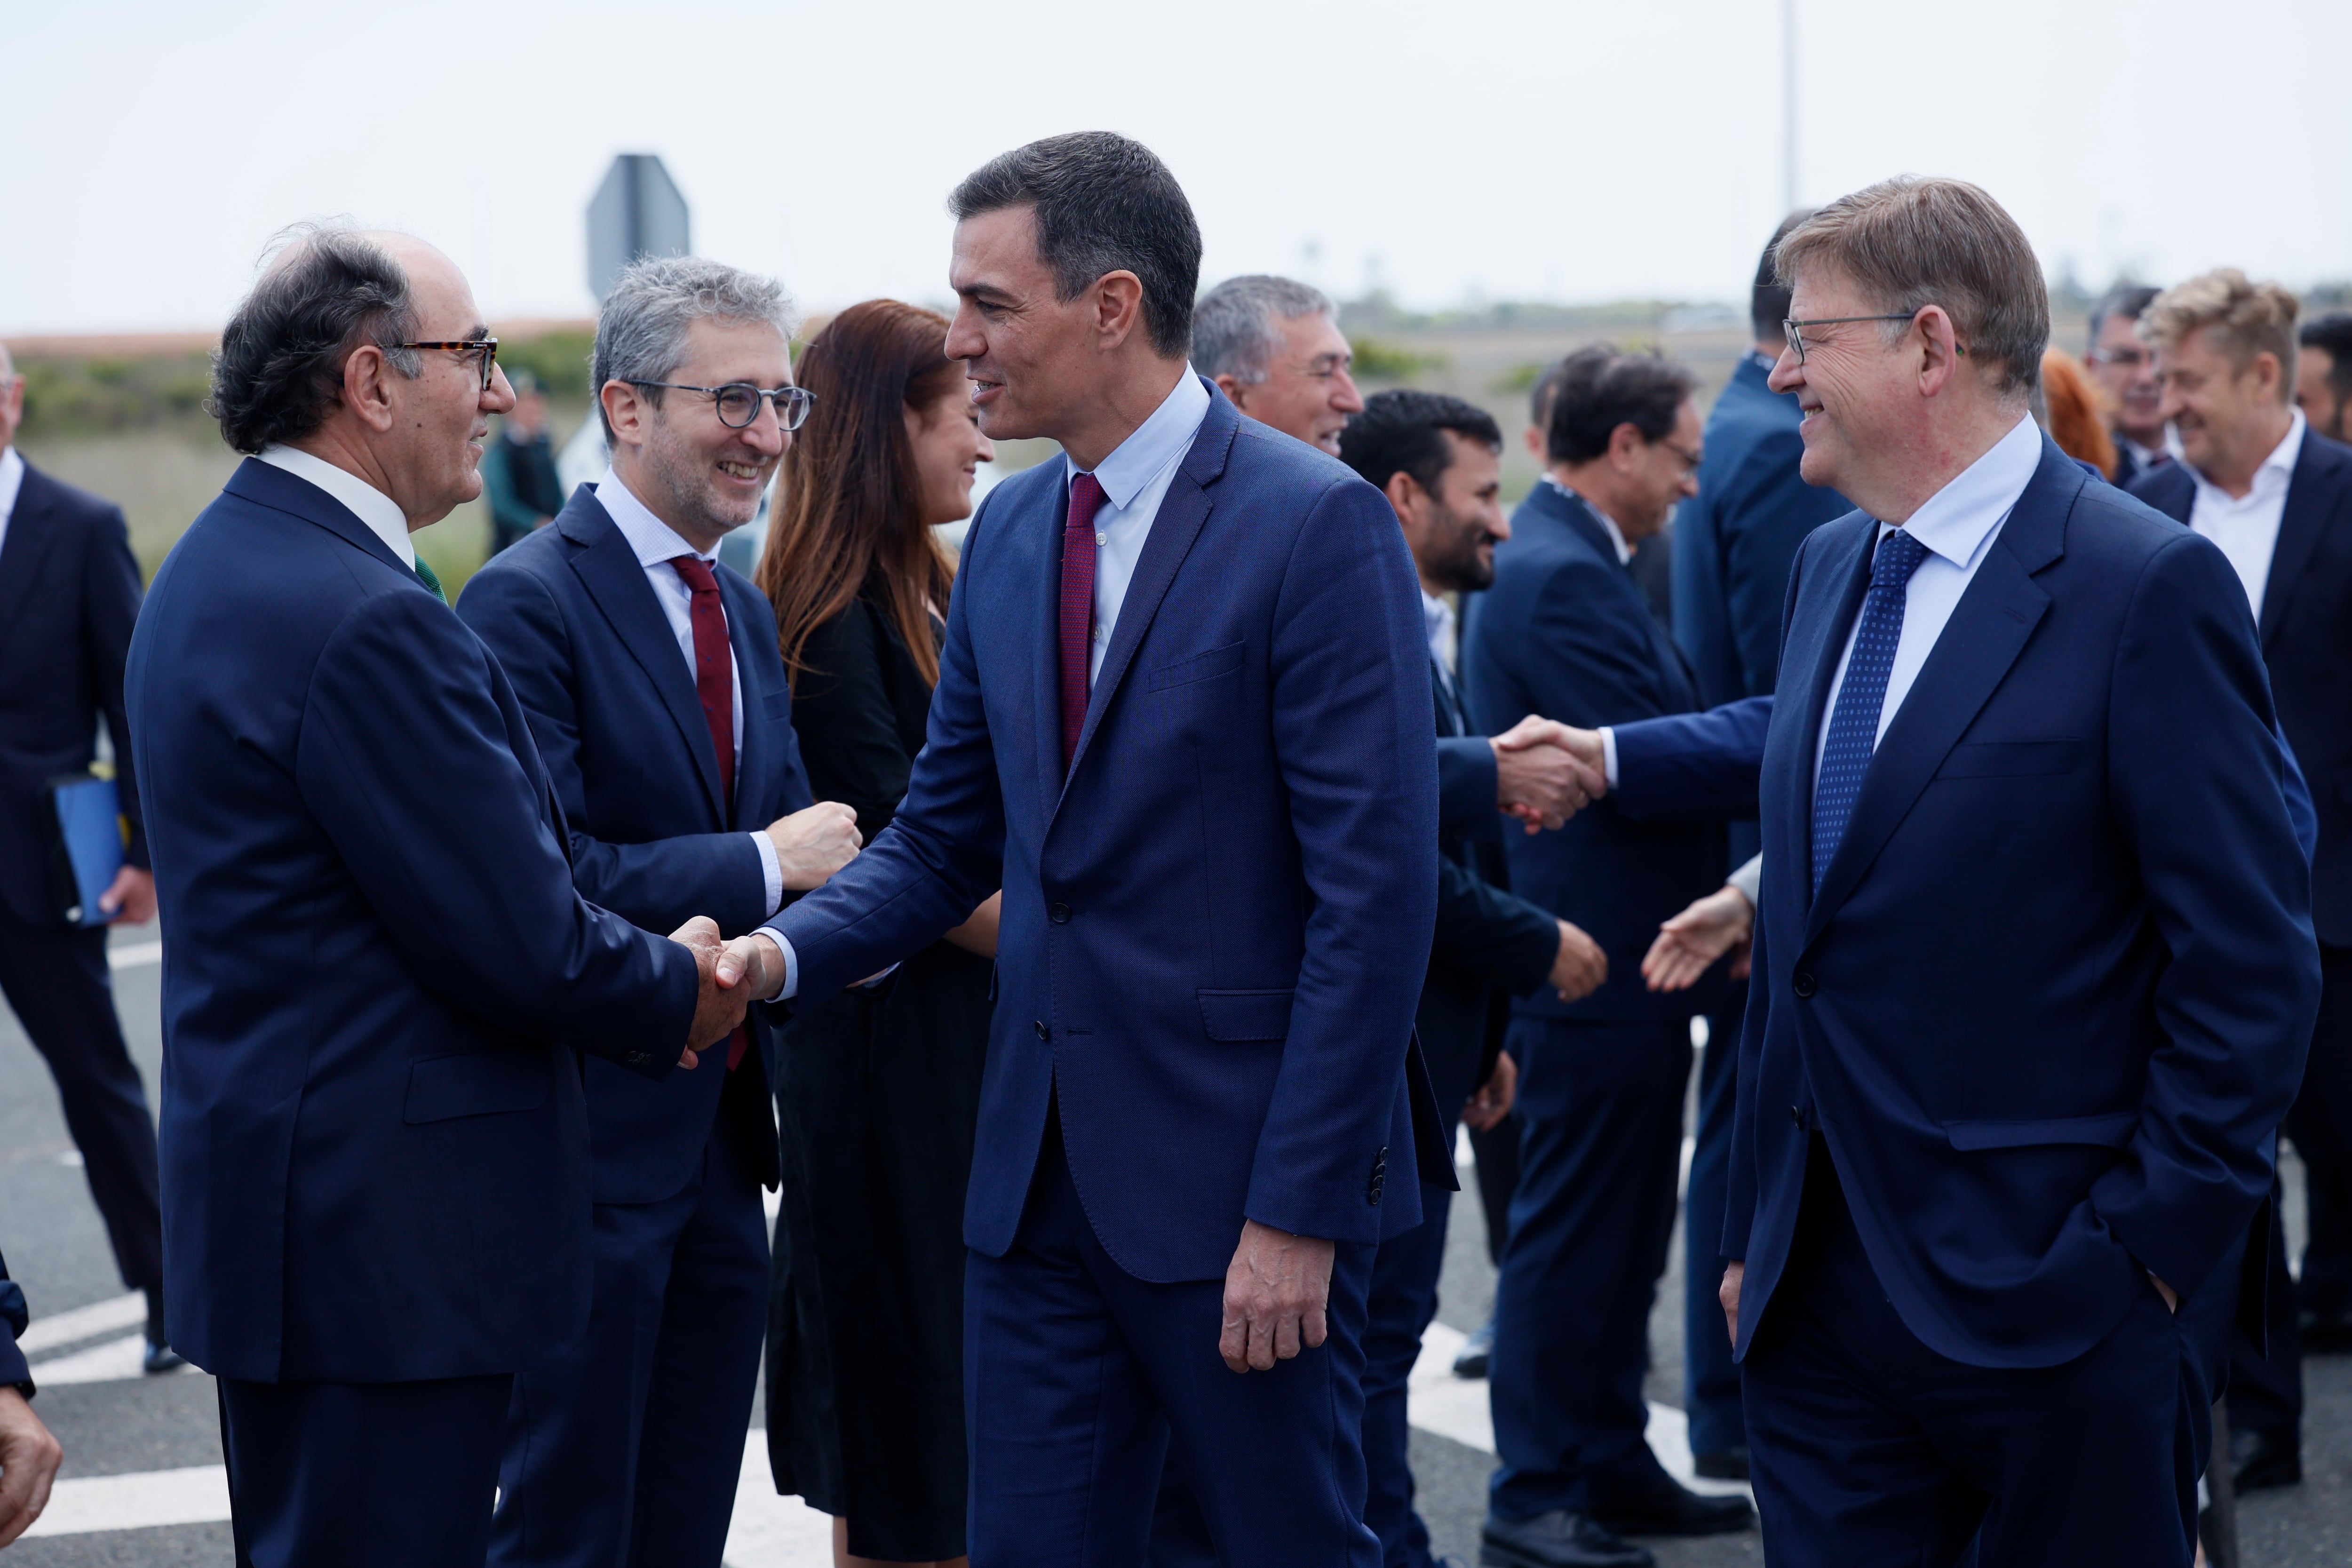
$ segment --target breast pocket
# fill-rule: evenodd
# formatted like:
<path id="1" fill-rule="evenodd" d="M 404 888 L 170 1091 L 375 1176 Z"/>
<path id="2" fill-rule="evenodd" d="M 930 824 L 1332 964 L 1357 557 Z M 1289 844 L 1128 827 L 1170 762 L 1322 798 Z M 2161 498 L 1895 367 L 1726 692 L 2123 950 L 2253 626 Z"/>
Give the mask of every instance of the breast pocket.
<path id="1" fill-rule="evenodd" d="M 1149 673 L 1147 688 L 1154 692 L 1205 681 L 1240 670 L 1247 646 L 1245 640 L 1157 665 Z"/>
<path id="2" fill-rule="evenodd" d="M 1955 746 L 1936 776 L 1946 779 L 2013 777 L 2062 774 L 2074 771 L 2078 763 L 2082 742 L 2072 738 L 2034 741 L 1969 742 Z"/>

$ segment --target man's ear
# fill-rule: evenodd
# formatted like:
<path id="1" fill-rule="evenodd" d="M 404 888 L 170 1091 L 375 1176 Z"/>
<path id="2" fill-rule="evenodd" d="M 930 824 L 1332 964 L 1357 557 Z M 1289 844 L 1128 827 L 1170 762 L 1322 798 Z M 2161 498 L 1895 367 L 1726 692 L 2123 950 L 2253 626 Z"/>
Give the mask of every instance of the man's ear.
<path id="1" fill-rule="evenodd" d="M 1933 397 L 1947 386 L 1969 360 L 1964 345 L 1958 341 L 1956 322 L 1941 306 L 1928 306 L 1920 312 L 1915 326 L 1920 336 L 1913 352 L 1919 353 L 1919 388 L 1923 395 Z"/>
<path id="2" fill-rule="evenodd" d="M 1409 471 L 1400 468 L 1390 476 L 1382 489 L 1402 525 L 1410 531 L 1419 506 L 1419 499 L 1427 493 Z"/>
<path id="3" fill-rule="evenodd" d="M 1246 413 L 1246 399 L 1249 389 L 1248 384 L 1231 373 L 1221 373 L 1213 378 L 1215 384 L 1234 405 L 1237 411 Z"/>
<path id="4" fill-rule="evenodd" d="M 1638 426 L 1630 420 L 1614 427 L 1611 433 L 1608 452 L 1608 457 L 1612 468 L 1622 472 L 1629 470 L 1650 444 Z"/>
<path id="5" fill-rule="evenodd" d="M 1092 298 L 1098 346 L 1105 350 L 1115 350 L 1142 326 L 1142 285 L 1136 273 L 1119 268 L 1100 277 L 1093 286 Z"/>
<path id="6" fill-rule="evenodd" d="M 1549 463 L 1546 432 L 1537 425 L 1530 423 L 1524 430 L 1524 440 L 1528 452 L 1540 468 L 1548 468 Z"/>
<path id="7" fill-rule="evenodd" d="M 600 390 L 599 398 L 615 445 L 637 443 L 649 418 L 650 409 L 642 389 L 625 381 L 614 380 L 606 383 Z"/>
<path id="8" fill-rule="evenodd" d="M 363 343 L 348 355 L 343 365 L 342 402 L 372 429 L 381 434 L 390 431 L 395 422 L 391 381 L 399 374 L 388 363 L 383 349 L 373 343 Z"/>
<path id="9" fill-rule="evenodd" d="M 2248 363 L 2247 372 L 2256 379 L 2258 392 L 2268 394 L 2274 401 L 2282 384 L 2282 367 L 2276 355 L 2266 350 L 2254 354 Z M 2286 400 L 2292 405 L 2292 395 Z"/>

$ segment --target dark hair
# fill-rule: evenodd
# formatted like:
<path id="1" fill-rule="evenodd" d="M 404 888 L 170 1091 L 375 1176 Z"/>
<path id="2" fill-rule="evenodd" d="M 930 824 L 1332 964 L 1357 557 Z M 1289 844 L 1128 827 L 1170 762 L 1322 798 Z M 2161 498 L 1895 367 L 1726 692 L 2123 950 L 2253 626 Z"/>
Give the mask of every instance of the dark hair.
<path id="1" fill-rule="evenodd" d="M 1529 387 L 1529 424 L 1539 429 L 1549 430 L 1551 411 L 1568 358 L 1564 357 L 1545 367 Z"/>
<path id="2" fill-rule="evenodd" d="M 2162 290 L 2153 287 L 2119 282 L 2094 305 L 2088 318 L 2088 346 L 2095 352 L 2105 321 L 2112 316 L 2119 316 L 2131 321 L 2138 320 Z"/>
<path id="3" fill-rule="evenodd" d="M 1177 357 L 1187 350 L 1202 249 L 1200 231 L 1185 195 L 1164 164 L 1144 145 L 1112 133 L 1093 131 L 1048 137 L 1000 155 L 965 178 L 949 197 L 950 213 L 960 221 L 985 213 L 1024 205 L 1034 208 L 1038 256 L 1055 275 L 1057 297 L 1067 302 L 1108 272 L 1129 269 L 1141 281 L 1143 314 L 1152 346 L 1162 357 Z"/>
<path id="4" fill-rule="evenodd" d="M 2315 318 L 2301 328 L 2298 340 L 2302 347 L 2321 349 L 2331 357 L 2328 384 L 2339 397 L 2352 397 L 2352 311 L 2335 311 Z"/>
<path id="5" fill-rule="evenodd" d="M 1753 282 L 1751 295 L 1751 324 L 1755 342 L 1781 341 L 1785 336 L 1784 323 L 1790 310 L 1791 289 L 1779 279 L 1776 257 L 1779 245 L 1786 235 L 1811 216 L 1812 209 L 1799 209 L 1789 214 L 1777 227 L 1763 251 Z"/>
<path id="6" fill-rule="evenodd" d="M 349 229 L 299 231 L 288 250 L 270 264 L 224 328 L 221 347 L 213 358 L 209 408 L 231 448 L 248 455 L 313 434 L 341 399 L 344 366 L 351 353 L 367 343 L 378 345 L 397 374 L 413 378 L 422 368 L 417 352 L 391 347 L 415 338 L 418 321 L 406 272 L 386 250 Z"/>
<path id="7" fill-rule="evenodd" d="M 799 366 L 799 383 L 815 395 L 810 416 L 783 457 L 775 517 L 754 578 L 775 609 L 782 659 L 794 686 L 809 669 L 803 656 L 809 637 L 866 591 L 877 600 L 926 679 L 936 685 L 939 663 L 929 617 L 947 605 L 955 564 L 921 520 L 919 479 L 905 418 L 908 410 L 926 411 L 962 386 L 963 367 L 943 354 L 950 321 L 935 312 L 890 300 L 874 300 L 844 310 L 807 345 Z"/>
<path id="8" fill-rule="evenodd" d="M 1547 454 L 1550 461 L 1580 463 L 1597 458 L 1608 450 L 1613 432 L 1622 425 L 1633 424 L 1646 442 L 1656 443 L 1674 430 L 1683 404 L 1695 395 L 1696 381 L 1688 370 L 1654 356 L 1624 354 L 1606 345 L 1580 350 L 1560 363 L 1559 386 L 1547 428 Z"/>
<path id="9" fill-rule="evenodd" d="M 1434 493 L 1454 459 L 1453 448 L 1441 433 L 1447 431 L 1500 451 L 1503 435 L 1496 420 L 1485 410 L 1454 395 L 1412 389 L 1397 389 L 1374 394 L 1340 432 L 1340 460 L 1372 485 L 1383 489 L 1396 472 L 1406 472 L 1425 490 Z"/>

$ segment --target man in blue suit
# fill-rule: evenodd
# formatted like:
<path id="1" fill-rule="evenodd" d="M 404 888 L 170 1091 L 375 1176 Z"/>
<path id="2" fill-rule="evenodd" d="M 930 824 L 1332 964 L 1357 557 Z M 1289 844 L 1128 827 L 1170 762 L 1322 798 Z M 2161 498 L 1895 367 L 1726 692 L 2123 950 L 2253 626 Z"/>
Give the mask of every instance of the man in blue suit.
<path id="1" fill-rule="evenodd" d="M 926 746 L 895 822 L 836 878 L 733 952 L 757 994 L 820 998 L 934 940 L 1003 885 L 999 986 L 966 1217 L 966 1327 L 974 1568 L 1136 1562 L 1171 1436 L 1223 1563 L 1376 1564 L 1378 1545 L 1362 1522 L 1361 1340 L 1374 1246 L 1422 1219 L 1421 1181 L 1451 1182 L 1451 1162 L 1411 1032 L 1437 899 L 1436 780 L 1427 659 L 1412 563 L 1387 502 L 1331 457 L 1245 420 L 1184 361 L 1201 242 L 1184 194 L 1149 150 L 1109 133 L 1076 133 L 1007 153 L 960 185 L 951 281 L 961 301 L 946 351 L 964 362 L 992 437 L 1054 436 L 1067 455 L 1008 479 L 989 496 L 965 542 Z"/>
<path id="2" fill-rule="evenodd" d="M 2244 594 L 2221 550 L 2088 476 L 2034 427 L 2026 406 L 2049 331 L 2045 283 L 2023 233 L 1976 186 L 1904 176 L 1831 203 L 1781 242 L 1795 331 L 1772 379 L 1805 409 L 1803 472 L 1865 509 L 1810 535 L 1793 569 L 1780 688 L 1761 767 L 1764 871 L 1738 1090 L 1722 1298 L 1741 1359 L 1755 1489 L 1776 1565 L 1951 1563 L 1974 1542 L 1985 1563 L 2189 1563 L 2221 1347 L 2272 1179 L 2275 1131 L 2298 1080 L 2319 993 L 2307 872 L 2287 810 L 2267 680 Z"/>
<path id="3" fill-rule="evenodd" d="M 445 605 L 408 535 L 475 495 L 487 417 L 510 399 L 465 280 L 440 253 L 404 237 L 324 230 L 299 237 L 275 258 L 226 329 L 212 395 L 226 439 L 252 457 L 178 542 L 155 580 L 131 644 L 126 695 L 164 924 L 163 1222 L 173 1342 L 217 1379 L 239 1564 L 482 1563 L 513 1374 L 578 1335 L 589 1321 L 589 1143 L 576 1045 L 657 1080 L 735 1029 L 745 993 L 717 984 L 717 928 L 698 920 L 666 942 L 583 901 L 574 889 L 562 809 L 499 661 Z"/>
<path id="4" fill-rule="evenodd" d="M 790 696 L 768 600 L 715 556 L 720 539 L 751 518 L 807 404 L 790 380 L 788 302 L 779 284 L 699 258 L 657 258 L 632 267 L 609 293 L 599 319 L 593 374 L 613 463 L 604 479 L 471 579 L 457 607 L 513 681 L 569 826 L 575 882 L 584 898 L 637 924 L 664 931 L 707 912 L 727 937 L 746 933 L 856 854 L 855 812 L 836 802 L 814 806 L 789 717 Z M 495 1563 L 719 1565 L 732 1512 L 737 1470 L 710 1461 L 709 1437 L 747 1428 L 765 1323 L 770 1255 L 760 1188 L 777 1184 L 777 1135 L 770 1106 L 773 1039 L 761 1019 L 730 1039 L 724 1069 L 649 1081 L 602 1059 L 584 1064 L 593 1171 L 595 1288 L 588 1333 L 516 1380 L 491 1558 Z"/>
<path id="5" fill-rule="evenodd" d="M 2183 458 L 2142 476 L 2130 492 L 2217 543 L 2236 569 L 2253 615 L 2279 721 L 2307 775 L 2339 787 L 2320 789 L 2312 910 L 2324 973 L 2321 1008 L 2299 1094 L 2284 1125 L 2305 1164 L 2311 1235 L 2298 1283 L 2287 1271 L 2283 1234 L 2270 1261 L 2268 1347 L 2243 1341 L 2233 1346 L 2230 1408 L 2231 1458 L 2241 1490 L 2293 1483 L 2300 1479 L 2300 1300 L 2317 1342 L 2341 1346 L 2352 1326 L 2352 804 L 2342 785 L 2352 777 L 2352 714 L 2342 696 L 2352 661 L 2352 449 L 2312 428 L 2291 400 L 2296 383 L 2298 302 L 2288 290 L 2226 268 L 2185 282 L 2157 297 L 2141 315 L 2140 332 L 2154 351 L 2164 417 L 2177 432 Z"/>
<path id="6" fill-rule="evenodd" d="M 1689 661 L 1703 702 L 1710 707 L 1774 691 L 1788 571 L 1800 542 L 1815 528 L 1851 509 L 1834 490 L 1806 485 L 1799 473 L 1801 415 L 1793 398 L 1771 390 L 1766 381 L 1783 347 L 1789 293 L 1775 275 L 1773 249 L 1803 213 L 1784 219 L 1763 251 L 1750 293 L 1754 347 L 1739 362 L 1709 414 L 1696 496 L 1675 510 L 1673 632 Z M 1686 1194 L 1685 1279 L 1715 1279 L 1722 1269 L 1717 1254 L 1734 1100 L 1733 1071 L 1747 987 L 1733 983 L 1708 1018 L 1708 1047 L 1701 1064 L 1697 1125 Z M 1738 1380 L 1708 1291 L 1685 1291 L 1685 1406 L 1696 1473 L 1718 1479 L 1746 1479 L 1747 1468 Z M 1728 861 L 1738 867 L 1756 855 L 1760 841 L 1755 823 L 1742 819 L 1728 826 Z"/>
<path id="7" fill-rule="evenodd" d="M 0 992 L 53 1073 L 65 1116 L 125 1286 L 148 1296 L 146 1370 L 163 1373 L 182 1364 L 166 1342 L 154 1121 L 114 1008 L 105 925 L 152 921 L 156 905 L 123 702 L 123 667 L 141 599 L 141 582 L 121 509 L 33 468 L 14 445 L 24 405 L 24 380 L 0 344 Z M 89 768 L 101 716 L 112 745 L 118 798 L 129 832 L 121 869 L 98 900 L 103 921 L 68 924 L 64 912 L 79 900 L 53 872 L 46 785 Z"/>
<path id="8" fill-rule="evenodd" d="M 1513 892 L 1591 934 L 1608 955 L 1608 984 L 1573 1004 L 1543 993 L 1516 1002 L 1507 1048 L 1519 1065 L 1520 1171 L 1498 1282 L 1491 1383 L 1499 1456 L 1482 1555 L 1505 1568 L 1649 1562 L 1622 1533 L 1692 1533 L 1742 1528 L 1753 1518 L 1744 1500 L 1701 1498 L 1668 1477 L 1644 1441 L 1648 1317 L 1675 1218 L 1691 1018 L 1721 994 L 1719 979 L 1673 995 L 1647 992 L 1638 969 L 1661 921 L 1721 884 L 1727 868 L 1719 825 L 1637 822 L 1603 800 L 1553 834 L 1507 836 Z M 1583 729 L 1698 710 L 1701 698 L 1685 663 L 1626 568 L 1635 544 L 1662 529 L 1674 504 L 1694 493 L 1703 437 L 1688 374 L 1663 361 L 1594 348 L 1561 365 L 1546 439 L 1551 467 L 1512 519 L 1512 537 L 1496 550 L 1494 586 L 1483 595 L 1465 658 L 1472 710 L 1490 731 L 1529 712 Z"/>

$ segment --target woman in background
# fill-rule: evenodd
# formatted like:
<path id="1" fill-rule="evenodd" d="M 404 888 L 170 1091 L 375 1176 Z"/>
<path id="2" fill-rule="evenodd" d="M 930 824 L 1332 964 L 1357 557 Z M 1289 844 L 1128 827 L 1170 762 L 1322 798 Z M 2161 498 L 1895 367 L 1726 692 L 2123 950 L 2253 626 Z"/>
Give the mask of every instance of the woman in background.
<path id="1" fill-rule="evenodd" d="M 2102 477 L 2116 471 L 2116 451 L 2099 393 L 2080 363 L 2062 349 L 2046 349 L 2042 363 L 2042 396 L 2048 416 L 2042 421 L 2054 442 L 2069 456 L 2094 467 Z"/>
<path id="2" fill-rule="evenodd" d="M 969 921 L 868 988 L 855 989 L 795 1017 L 783 1037 L 778 1095 L 783 1145 L 783 1187 L 772 1285 L 767 1412 L 772 1471 L 779 1490 L 834 1516 L 836 1564 L 963 1563 L 968 1470 L 961 1378 L 962 1216 L 987 1037 L 998 903 L 992 897 Z M 820 797 L 850 804 L 867 843 L 891 821 L 923 741 L 955 563 L 933 529 L 969 517 L 975 467 L 994 455 L 979 431 L 961 365 L 943 357 L 947 319 L 894 300 L 869 300 L 842 312 L 807 346 L 799 373 L 815 403 L 783 461 L 777 512 L 756 578 L 773 604 L 804 763 Z"/>

